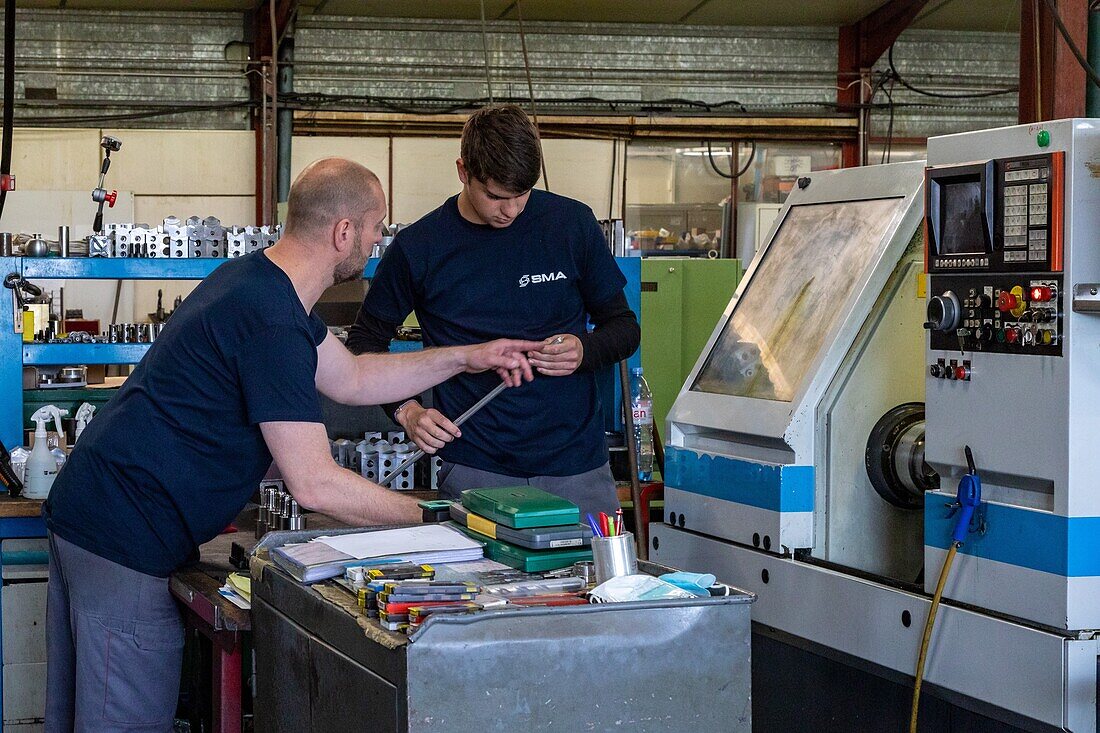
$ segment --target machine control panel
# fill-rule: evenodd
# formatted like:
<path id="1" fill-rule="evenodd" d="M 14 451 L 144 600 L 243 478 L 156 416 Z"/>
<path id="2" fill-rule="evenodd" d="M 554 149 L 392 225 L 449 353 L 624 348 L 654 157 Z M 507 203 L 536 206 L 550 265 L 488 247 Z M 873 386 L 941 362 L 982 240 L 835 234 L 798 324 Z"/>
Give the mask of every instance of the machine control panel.
<path id="1" fill-rule="evenodd" d="M 930 345 L 933 350 L 1062 356 L 1063 327 L 1063 291 L 1061 275 L 1032 276 L 960 274 L 937 276 L 932 281 L 933 289 L 928 301 L 925 327 L 930 333 Z M 929 370 L 933 377 L 939 376 L 933 368 Z"/>
<path id="2" fill-rule="evenodd" d="M 929 273 L 980 272 L 1061 272 L 1063 268 L 1062 238 L 1064 173 L 1064 153 L 1056 152 L 957 165 L 927 168 L 926 205 L 927 268 Z"/>

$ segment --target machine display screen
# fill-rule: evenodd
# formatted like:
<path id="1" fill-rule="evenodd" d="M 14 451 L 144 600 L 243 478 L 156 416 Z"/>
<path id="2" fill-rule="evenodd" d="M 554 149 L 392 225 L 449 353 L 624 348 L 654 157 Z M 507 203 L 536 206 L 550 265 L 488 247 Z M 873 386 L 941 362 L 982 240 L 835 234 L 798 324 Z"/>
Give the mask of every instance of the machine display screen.
<path id="1" fill-rule="evenodd" d="M 942 255 L 971 254 L 984 254 L 986 250 L 986 238 L 983 227 L 982 188 L 979 180 L 957 182 L 940 184 L 941 220 L 940 237 L 937 254 Z"/>
<path id="2" fill-rule="evenodd" d="M 839 317 L 848 309 L 861 273 L 875 260 L 894 221 L 902 213 L 904 198 L 892 198 L 800 205 L 791 207 L 740 297 L 691 389 L 695 391 L 789 402 L 795 397 L 804 378 L 832 333 Z"/>

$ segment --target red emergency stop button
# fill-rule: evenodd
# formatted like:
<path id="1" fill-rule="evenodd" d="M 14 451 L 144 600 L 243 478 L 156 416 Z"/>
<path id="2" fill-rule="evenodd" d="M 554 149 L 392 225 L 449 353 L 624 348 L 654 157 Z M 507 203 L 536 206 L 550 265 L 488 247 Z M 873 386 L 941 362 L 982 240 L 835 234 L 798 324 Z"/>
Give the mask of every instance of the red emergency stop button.
<path id="1" fill-rule="evenodd" d="M 1006 329 L 1005 337 L 1007 342 L 1013 344 L 1018 342 L 1020 338 L 1021 333 L 1019 328 L 1014 327 Z"/>
<path id="2" fill-rule="evenodd" d="M 1053 297 L 1052 289 L 1048 286 L 1032 286 L 1029 291 L 1029 297 L 1032 302 L 1049 302 Z"/>
<path id="3" fill-rule="evenodd" d="M 1018 299 L 1014 293 L 1007 291 L 1002 291 L 998 297 L 997 306 L 999 311 L 1004 312 L 1008 312 L 1013 310 L 1018 307 Z"/>

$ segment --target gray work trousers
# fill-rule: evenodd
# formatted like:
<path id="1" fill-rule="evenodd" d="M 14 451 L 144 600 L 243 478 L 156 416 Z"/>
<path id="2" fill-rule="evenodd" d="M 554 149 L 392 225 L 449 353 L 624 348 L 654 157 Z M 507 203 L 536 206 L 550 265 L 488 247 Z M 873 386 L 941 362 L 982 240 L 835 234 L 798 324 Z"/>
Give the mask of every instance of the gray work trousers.
<path id="1" fill-rule="evenodd" d="M 114 563 L 49 533 L 49 582 L 47 608 L 47 685 L 45 729 L 48 733 L 67 731 L 108 732 L 171 731 L 179 692 L 184 632 L 180 612 L 168 589 L 168 579 L 147 575 Z"/>
<path id="2" fill-rule="evenodd" d="M 550 476 L 541 476 L 522 478 L 495 473 L 444 461 L 439 474 L 439 492 L 443 499 L 458 500 L 462 491 L 472 488 L 483 488 L 531 485 L 571 501 L 580 508 L 582 523 L 587 513 L 595 515 L 601 511 L 612 515 L 619 507 L 615 484 L 608 464 L 580 474 L 562 477 Z"/>

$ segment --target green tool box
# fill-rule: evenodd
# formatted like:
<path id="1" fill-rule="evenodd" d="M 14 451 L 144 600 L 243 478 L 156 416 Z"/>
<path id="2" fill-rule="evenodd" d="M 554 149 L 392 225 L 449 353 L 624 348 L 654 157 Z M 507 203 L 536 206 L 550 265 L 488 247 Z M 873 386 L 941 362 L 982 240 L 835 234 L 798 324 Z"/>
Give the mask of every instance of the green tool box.
<path id="1" fill-rule="evenodd" d="M 485 544 L 485 555 L 495 561 L 528 573 L 546 572 L 570 566 L 579 561 L 592 561 L 592 553 L 590 548 L 578 548 L 555 550 L 533 550 L 520 547 L 486 536 L 453 522 L 446 522 L 445 525 L 450 526 Z"/>
<path id="2" fill-rule="evenodd" d="M 578 524 L 580 520 L 579 508 L 571 502 L 532 486 L 523 486 L 470 489 L 462 492 L 461 502 L 464 507 L 474 513 L 499 524 L 515 529 L 572 525 Z"/>

